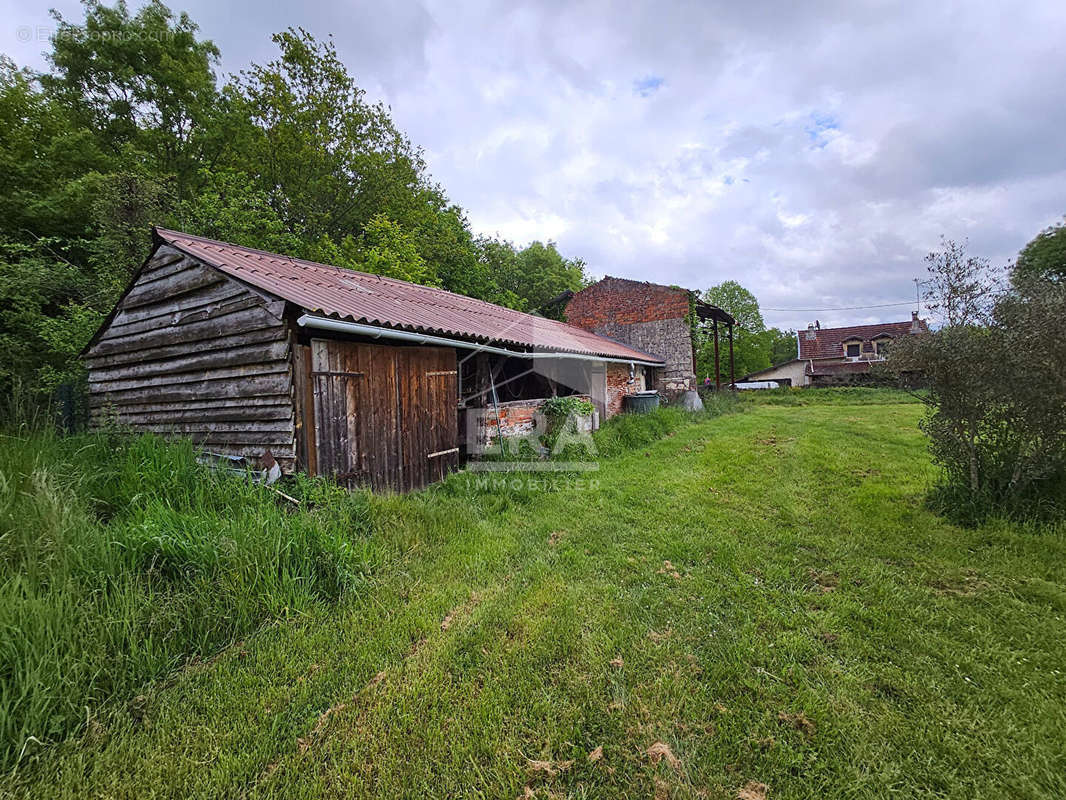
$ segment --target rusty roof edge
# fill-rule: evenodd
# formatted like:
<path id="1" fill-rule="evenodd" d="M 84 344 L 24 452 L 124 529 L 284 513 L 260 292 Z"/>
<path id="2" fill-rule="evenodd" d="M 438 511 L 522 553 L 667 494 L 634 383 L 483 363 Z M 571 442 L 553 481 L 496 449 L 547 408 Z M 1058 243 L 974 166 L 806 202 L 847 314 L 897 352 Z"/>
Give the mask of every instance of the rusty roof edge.
<path id="1" fill-rule="evenodd" d="M 659 357 L 644 352 L 623 343 L 567 323 L 533 315 L 448 291 L 437 287 L 425 287 L 408 282 L 312 262 L 306 262 L 330 270 L 351 272 L 356 275 L 444 293 L 516 314 L 588 337 L 624 347 L 637 356 L 632 359 L 587 348 L 536 346 L 547 352 L 574 353 L 610 358 L 620 358 L 657 365 L 666 363 Z M 298 260 L 293 257 L 245 247 L 154 226 L 152 232 L 157 244 L 166 244 L 179 250 L 187 255 L 223 272 L 232 279 L 256 286 L 262 290 L 279 297 L 276 291 L 260 285 L 249 276 L 237 277 L 224 267 L 223 261 L 192 251 L 180 243 L 182 238 L 210 244 L 237 247 L 274 258 L 288 259 L 296 264 Z M 506 342 L 522 347 L 532 346 L 514 339 L 484 337 L 437 327 L 412 326 L 397 325 L 376 320 L 373 324 L 389 329 L 403 330 L 407 329 L 428 334 L 441 333 L 478 340 Z M 342 315 L 322 309 L 312 309 L 290 300 L 310 312 L 341 320 L 347 319 L 359 323 L 352 314 Z"/>
<path id="2" fill-rule="evenodd" d="M 357 321 L 351 314 L 343 317 L 338 314 L 327 314 L 323 309 L 316 312 L 325 314 L 327 318 L 335 318 L 341 321 L 349 320 L 357 324 L 369 324 L 389 330 L 397 330 L 434 335 L 444 334 L 461 341 L 467 341 L 473 344 L 479 343 L 503 342 L 525 348 L 531 348 L 530 353 L 544 352 L 551 353 L 572 353 L 603 357 L 602 358 L 641 362 L 658 365 L 666 364 L 663 358 L 638 349 L 618 340 L 573 326 L 567 326 L 590 336 L 620 346 L 635 354 L 632 359 L 623 356 L 590 349 L 573 347 L 569 348 L 533 345 L 514 339 L 502 337 L 491 337 L 474 335 L 450 329 L 411 325 L 406 326 L 377 320 L 371 322 L 364 317 Z"/>
<path id="3" fill-rule="evenodd" d="M 364 319 L 356 320 L 350 314 L 345 317 L 320 311 L 305 309 L 312 319 L 326 320 L 358 326 L 427 336 L 431 338 L 449 338 L 458 343 L 473 345 L 473 350 L 483 344 L 488 347 L 492 342 L 508 344 L 530 349 L 526 351 L 515 351 L 511 354 L 517 357 L 555 354 L 564 355 L 570 354 L 602 359 L 606 361 L 642 363 L 661 367 L 666 362 L 662 359 L 624 345 L 636 355 L 631 357 L 578 348 L 556 348 L 529 344 L 512 339 L 480 337 L 456 331 L 412 325 L 406 326 L 377 321 L 369 322 Z"/>

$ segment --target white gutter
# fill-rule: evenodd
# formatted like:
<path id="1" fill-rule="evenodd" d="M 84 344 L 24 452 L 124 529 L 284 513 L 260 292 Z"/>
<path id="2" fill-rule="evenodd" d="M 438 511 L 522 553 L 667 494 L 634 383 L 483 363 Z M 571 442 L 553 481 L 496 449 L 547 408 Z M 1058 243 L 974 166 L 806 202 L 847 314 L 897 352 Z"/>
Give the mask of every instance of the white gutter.
<path id="1" fill-rule="evenodd" d="M 524 352 L 454 339 L 332 319 L 313 316 L 304 314 L 297 319 L 298 326 L 381 338 L 467 349 L 512 357 L 532 359 L 543 358 L 568 359 L 632 364 L 639 363 L 657 366 L 664 366 L 666 362 L 641 359 L 629 359 L 563 352 Z"/>

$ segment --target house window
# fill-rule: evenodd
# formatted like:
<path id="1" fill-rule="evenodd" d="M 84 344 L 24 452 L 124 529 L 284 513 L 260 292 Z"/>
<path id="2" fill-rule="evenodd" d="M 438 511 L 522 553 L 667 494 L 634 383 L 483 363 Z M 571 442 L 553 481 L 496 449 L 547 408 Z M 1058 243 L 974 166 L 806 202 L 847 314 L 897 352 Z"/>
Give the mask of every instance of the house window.
<path id="1" fill-rule="evenodd" d="M 854 343 L 849 343 L 845 344 L 846 352 L 847 357 L 859 357 L 861 352 L 861 343 L 856 342 Z"/>
<path id="2" fill-rule="evenodd" d="M 877 355 L 882 357 L 886 356 L 891 344 L 891 339 L 887 338 L 878 340 L 874 343 L 875 345 Z"/>

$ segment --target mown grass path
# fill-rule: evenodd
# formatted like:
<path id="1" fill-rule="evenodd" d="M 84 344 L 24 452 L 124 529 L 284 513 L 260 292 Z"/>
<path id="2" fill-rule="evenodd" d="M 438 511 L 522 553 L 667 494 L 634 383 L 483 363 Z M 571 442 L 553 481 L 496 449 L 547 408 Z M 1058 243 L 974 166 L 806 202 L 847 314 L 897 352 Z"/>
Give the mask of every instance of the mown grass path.
<path id="1" fill-rule="evenodd" d="M 418 530 L 404 516 L 405 500 L 385 504 L 381 526 L 396 552 L 359 596 L 307 618 L 272 626 L 148 693 L 134 715 L 120 712 L 49 755 L 41 767 L 6 779 L 11 793 L 74 797 L 520 797 L 683 797 L 760 797 L 779 798 L 864 797 L 1066 797 L 1066 534 L 994 524 L 973 531 L 953 527 L 922 508 L 922 498 L 931 476 L 913 405 L 760 407 L 697 424 L 640 451 L 603 462 L 598 489 L 563 489 L 456 522 L 462 496 L 423 497 Z"/>

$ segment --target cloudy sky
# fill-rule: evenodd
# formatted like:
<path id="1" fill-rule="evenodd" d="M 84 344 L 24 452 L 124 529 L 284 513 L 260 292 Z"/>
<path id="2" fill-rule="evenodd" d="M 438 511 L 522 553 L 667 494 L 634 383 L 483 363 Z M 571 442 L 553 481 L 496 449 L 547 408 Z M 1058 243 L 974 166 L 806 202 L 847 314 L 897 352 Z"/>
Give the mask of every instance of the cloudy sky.
<path id="1" fill-rule="evenodd" d="M 517 242 L 552 238 L 566 255 L 583 257 L 592 272 L 702 288 L 732 278 L 753 290 L 766 310 L 767 323 L 795 327 L 817 318 L 825 325 L 907 318 L 908 306 L 813 312 L 818 309 L 885 304 L 912 299 L 923 256 L 944 236 L 969 240 L 971 251 L 1003 264 L 1038 231 L 1066 215 L 1066 1 L 1050 0 L 957 3 L 828 1 L 496 3 L 489 0 L 369 3 L 188 0 L 182 6 L 223 51 L 222 73 L 274 56 L 269 34 L 292 24 L 335 39 L 340 55 L 370 96 L 388 102 L 399 125 L 425 149 L 431 172 L 469 213 L 475 231 L 502 235 Z M 77 3 L 0 0 L 6 27 L 0 34 L 0 49 L 21 64 L 42 67 L 52 4 L 68 18 L 81 18 Z"/>

